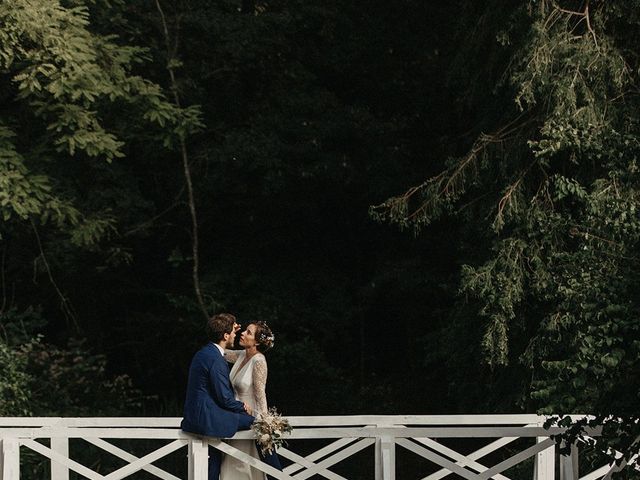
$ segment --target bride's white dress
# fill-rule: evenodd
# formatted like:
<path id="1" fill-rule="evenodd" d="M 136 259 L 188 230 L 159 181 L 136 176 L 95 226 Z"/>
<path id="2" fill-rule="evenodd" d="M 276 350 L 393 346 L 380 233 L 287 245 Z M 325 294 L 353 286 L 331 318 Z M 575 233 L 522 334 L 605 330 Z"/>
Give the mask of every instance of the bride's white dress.
<path id="1" fill-rule="evenodd" d="M 267 411 L 267 405 L 265 389 L 267 378 L 267 366 L 266 359 L 263 354 L 257 353 L 245 362 L 246 356 L 245 351 L 238 351 L 226 350 L 225 359 L 233 364 L 230 374 L 230 379 L 237 399 L 245 403 L 251 408 L 253 415 Z M 228 455 L 224 455 L 221 466 L 220 480 L 265 480 L 266 477 L 264 473 Z M 227 443 L 254 457 L 259 458 L 255 441 L 245 440 L 232 440 Z"/>

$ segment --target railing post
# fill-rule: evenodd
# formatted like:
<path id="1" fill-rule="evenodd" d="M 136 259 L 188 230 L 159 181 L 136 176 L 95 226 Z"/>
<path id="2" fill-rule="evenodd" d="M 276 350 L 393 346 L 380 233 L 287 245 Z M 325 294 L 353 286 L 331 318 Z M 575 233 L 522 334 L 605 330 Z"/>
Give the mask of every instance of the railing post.
<path id="1" fill-rule="evenodd" d="M 51 459 L 51 480 L 69 480 L 69 468 Z M 69 438 L 51 437 L 51 449 L 67 458 L 69 457 Z"/>
<path id="2" fill-rule="evenodd" d="M 572 444 L 570 448 L 570 455 L 560 455 L 560 480 L 578 480 L 579 476 L 578 465 L 578 448 L 576 444 Z"/>
<path id="3" fill-rule="evenodd" d="M 11 438 L 4 438 L 0 440 L 0 480 L 19 480 L 20 476 L 20 466 L 19 443 L 17 439 Z"/>
<path id="4" fill-rule="evenodd" d="M 188 480 L 208 480 L 208 444 L 206 440 L 198 438 L 193 438 L 188 445 Z"/>
<path id="5" fill-rule="evenodd" d="M 534 480 L 554 480 L 555 474 L 555 445 L 554 445 L 536 454 L 534 466 Z M 537 437 L 537 443 L 544 441 L 548 438 L 546 437 Z"/>
<path id="6" fill-rule="evenodd" d="M 375 451 L 375 480 L 395 480 L 395 442 L 394 437 L 386 436 L 376 438 Z"/>
<path id="7" fill-rule="evenodd" d="M 189 440 L 187 448 L 188 448 L 187 458 L 188 462 L 188 480 L 193 480 L 194 474 L 193 448 L 193 440 Z"/>

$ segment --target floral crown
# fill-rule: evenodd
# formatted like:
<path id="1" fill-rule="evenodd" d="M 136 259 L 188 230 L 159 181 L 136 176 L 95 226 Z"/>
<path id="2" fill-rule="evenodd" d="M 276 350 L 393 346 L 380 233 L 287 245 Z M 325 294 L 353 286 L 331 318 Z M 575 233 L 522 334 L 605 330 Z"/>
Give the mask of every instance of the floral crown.
<path id="1" fill-rule="evenodd" d="M 256 322 L 260 327 L 261 332 L 257 335 L 257 339 L 259 343 L 264 345 L 270 348 L 274 345 L 275 341 L 275 337 L 271 331 L 268 325 L 263 321 Z"/>

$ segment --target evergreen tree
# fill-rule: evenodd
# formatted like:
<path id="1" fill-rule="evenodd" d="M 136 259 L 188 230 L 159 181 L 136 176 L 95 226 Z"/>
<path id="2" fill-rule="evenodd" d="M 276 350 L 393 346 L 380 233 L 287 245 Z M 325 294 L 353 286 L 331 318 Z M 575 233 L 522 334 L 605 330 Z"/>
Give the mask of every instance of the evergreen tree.
<path id="1" fill-rule="evenodd" d="M 480 134 L 466 155 L 449 159 L 439 174 L 371 209 L 375 218 L 419 231 L 446 213 L 458 214 L 467 225 L 467 233 L 481 240 L 474 245 L 475 261 L 463 266 L 460 287 L 464 300 L 474 306 L 484 329 L 482 343 L 487 363 L 496 369 L 517 357 L 530 371 L 531 381 L 525 390 L 541 413 L 589 412 L 598 415 L 597 422 L 614 423 L 612 441 L 629 456 L 638 449 L 637 403 L 640 392 L 639 252 L 640 242 L 640 191 L 638 163 L 640 148 L 638 53 L 634 43 L 640 27 L 639 2 L 571 2 L 539 1 L 512 8 L 494 24 L 495 46 L 510 52 L 502 63 L 503 74 L 494 87 L 496 106 L 503 114 L 490 134 Z M 500 99 L 511 98 L 511 107 Z"/>

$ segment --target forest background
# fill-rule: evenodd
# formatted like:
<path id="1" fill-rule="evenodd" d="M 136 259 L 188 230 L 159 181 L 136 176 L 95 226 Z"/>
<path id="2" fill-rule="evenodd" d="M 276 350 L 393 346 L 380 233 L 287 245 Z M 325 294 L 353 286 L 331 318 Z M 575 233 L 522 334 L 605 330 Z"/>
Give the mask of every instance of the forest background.
<path id="1" fill-rule="evenodd" d="M 0 4 L 0 202 L 1 217 L 0 415 L 181 415 L 189 359 L 204 342 L 204 313 L 232 311 L 242 324 L 265 319 L 276 333 L 276 346 L 269 354 L 268 400 L 286 415 L 489 413 L 523 412 L 616 414 L 611 442 L 622 451 L 636 451 L 640 384 L 639 249 L 639 1 L 430 2 L 411 0 L 360 3 L 334 0 L 283 1 L 3 0 Z"/>

